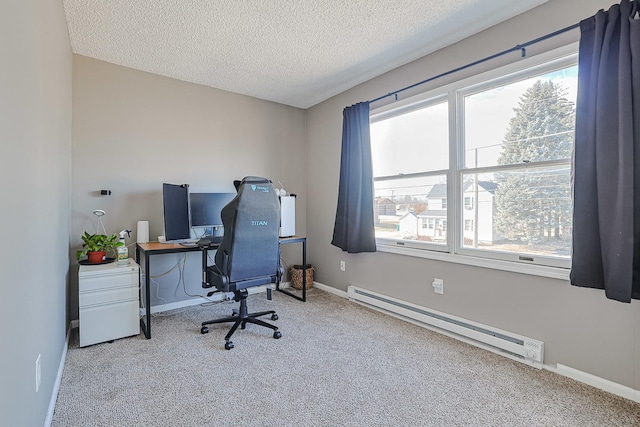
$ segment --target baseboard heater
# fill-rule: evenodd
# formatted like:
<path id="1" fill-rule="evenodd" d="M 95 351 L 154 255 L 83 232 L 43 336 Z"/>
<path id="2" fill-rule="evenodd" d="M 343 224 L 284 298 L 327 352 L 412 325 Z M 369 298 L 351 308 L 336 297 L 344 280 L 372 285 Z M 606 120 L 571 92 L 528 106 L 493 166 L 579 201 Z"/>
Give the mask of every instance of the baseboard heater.
<path id="1" fill-rule="evenodd" d="M 400 318 L 479 347 L 538 368 L 542 368 L 544 351 L 544 343 L 540 341 L 515 334 L 444 313 L 433 310 L 354 286 L 349 286 L 347 294 L 350 300 Z"/>

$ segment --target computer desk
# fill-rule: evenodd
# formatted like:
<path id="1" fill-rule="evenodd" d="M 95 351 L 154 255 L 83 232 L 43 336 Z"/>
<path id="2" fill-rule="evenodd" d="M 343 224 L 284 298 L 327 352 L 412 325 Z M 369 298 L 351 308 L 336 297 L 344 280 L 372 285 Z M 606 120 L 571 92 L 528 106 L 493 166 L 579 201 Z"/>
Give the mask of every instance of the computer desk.
<path id="1" fill-rule="evenodd" d="M 145 311 L 146 323 L 144 318 L 139 319 L 141 326 L 147 340 L 151 338 L 151 316 L 150 293 L 150 260 L 153 255 L 200 251 L 202 250 L 197 246 L 186 246 L 178 244 L 163 243 L 157 242 L 151 242 L 147 243 L 136 243 L 136 248 L 135 257 L 136 261 L 140 266 L 141 258 L 144 255 L 144 290 Z M 276 284 L 276 290 L 304 302 L 306 301 L 306 237 L 300 236 L 294 236 L 280 238 L 279 244 L 302 243 L 302 264 L 303 268 L 302 275 L 302 297 L 299 296 L 280 288 L 279 283 Z M 208 250 L 217 249 L 217 245 L 209 245 Z"/>

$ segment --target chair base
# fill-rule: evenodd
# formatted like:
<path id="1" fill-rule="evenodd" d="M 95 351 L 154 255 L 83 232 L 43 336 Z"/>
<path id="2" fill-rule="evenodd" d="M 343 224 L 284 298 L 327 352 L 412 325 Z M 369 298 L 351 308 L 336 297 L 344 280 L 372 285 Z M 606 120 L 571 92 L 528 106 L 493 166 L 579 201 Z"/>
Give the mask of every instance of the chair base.
<path id="1" fill-rule="evenodd" d="M 252 313 L 248 313 L 247 300 L 248 293 L 246 290 L 234 291 L 235 299 L 240 302 L 239 310 L 234 309 L 232 315 L 222 318 L 202 322 L 201 334 L 205 334 L 209 332 L 207 325 L 223 323 L 234 323 L 225 337 L 225 349 L 229 350 L 234 347 L 233 342 L 229 340 L 238 328 L 245 329 L 247 323 L 250 323 L 269 328 L 275 331 L 272 338 L 279 339 L 282 335 L 276 326 L 263 321 L 257 318 L 266 315 L 271 314 L 271 320 L 278 320 L 276 312 L 272 310 Z"/>

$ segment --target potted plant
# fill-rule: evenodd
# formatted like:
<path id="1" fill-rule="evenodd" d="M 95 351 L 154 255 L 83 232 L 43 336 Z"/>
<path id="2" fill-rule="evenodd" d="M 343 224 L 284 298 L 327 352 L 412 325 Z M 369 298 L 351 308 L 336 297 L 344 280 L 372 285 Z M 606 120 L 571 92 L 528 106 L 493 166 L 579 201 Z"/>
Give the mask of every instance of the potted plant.
<path id="1" fill-rule="evenodd" d="M 117 234 L 113 234 L 109 236 L 102 234 L 90 234 L 85 231 L 84 235 L 82 236 L 83 244 L 83 249 L 76 252 L 76 258 L 79 260 L 87 255 L 89 263 L 101 263 L 106 257 L 106 253 L 109 251 L 115 251 L 115 248 L 123 245 L 123 243 L 119 241 Z"/>

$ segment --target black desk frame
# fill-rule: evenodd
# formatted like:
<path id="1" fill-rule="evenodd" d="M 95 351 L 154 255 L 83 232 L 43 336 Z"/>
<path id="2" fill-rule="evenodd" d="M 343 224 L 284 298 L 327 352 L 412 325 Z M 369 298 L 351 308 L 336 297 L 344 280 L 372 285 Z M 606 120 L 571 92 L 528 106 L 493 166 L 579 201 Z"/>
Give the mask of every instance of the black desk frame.
<path id="1" fill-rule="evenodd" d="M 294 294 L 284 289 L 280 289 L 280 283 L 276 283 L 276 290 L 280 291 L 280 292 L 306 303 L 306 271 L 307 267 L 306 258 L 306 237 L 294 236 L 293 237 L 281 238 L 280 240 L 280 244 L 302 243 L 302 297 Z"/>
<path id="2" fill-rule="evenodd" d="M 151 335 L 150 272 L 150 258 L 153 255 L 202 251 L 198 246 L 185 246 L 177 244 L 169 244 L 154 242 L 149 243 L 136 243 L 135 261 L 140 264 L 142 255 L 144 255 L 144 290 L 145 312 L 146 322 L 142 317 L 140 320 L 141 327 L 147 339 L 151 339 Z M 302 297 L 299 296 L 280 288 L 280 283 L 276 284 L 276 290 L 303 302 L 307 301 L 306 300 L 306 237 L 294 236 L 280 239 L 280 244 L 302 243 L 302 263 L 303 267 L 302 276 Z M 216 249 L 217 247 L 212 245 L 207 249 Z M 139 275 L 143 275 L 143 271 L 140 271 Z M 141 287 L 140 292 L 144 292 Z"/>

